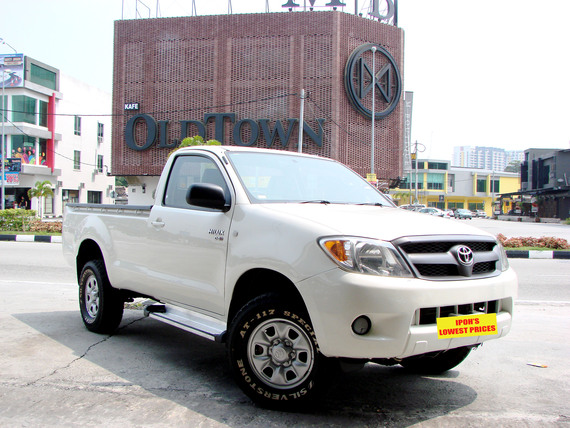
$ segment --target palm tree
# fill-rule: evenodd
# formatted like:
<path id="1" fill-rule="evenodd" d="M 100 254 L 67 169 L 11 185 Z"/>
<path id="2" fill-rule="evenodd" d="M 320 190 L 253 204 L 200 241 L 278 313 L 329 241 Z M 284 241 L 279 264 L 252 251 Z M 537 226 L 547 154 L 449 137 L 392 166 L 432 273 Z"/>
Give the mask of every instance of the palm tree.
<path id="1" fill-rule="evenodd" d="M 43 217 L 43 212 L 42 208 L 43 204 L 43 198 L 47 196 L 53 197 L 54 194 L 51 186 L 52 186 L 51 182 L 47 180 L 42 182 L 38 181 L 35 183 L 35 187 L 28 190 L 28 195 L 30 199 L 37 197 L 38 199 L 38 211 L 40 219 Z"/>

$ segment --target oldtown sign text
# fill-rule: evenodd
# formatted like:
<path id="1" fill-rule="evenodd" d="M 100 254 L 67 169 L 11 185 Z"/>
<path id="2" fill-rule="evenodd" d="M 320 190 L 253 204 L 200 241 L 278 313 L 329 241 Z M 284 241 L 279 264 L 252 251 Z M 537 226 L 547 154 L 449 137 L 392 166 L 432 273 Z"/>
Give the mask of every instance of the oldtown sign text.
<path id="1" fill-rule="evenodd" d="M 198 130 L 196 134 L 206 139 L 206 127 L 209 122 L 213 121 L 215 133 L 214 138 L 224 144 L 225 127 L 228 120 L 233 125 L 232 136 L 235 144 L 241 146 L 250 146 L 255 145 L 261 133 L 269 148 L 273 145 L 278 137 L 283 147 L 287 146 L 293 133 L 294 125 L 300 120 L 292 118 L 285 121 L 285 126 L 280 120 L 276 121 L 272 130 L 269 119 L 242 119 L 236 122 L 236 113 L 206 113 L 203 121 L 193 120 L 180 120 L 181 131 L 180 140 L 188 137 L 188 127 L 192 125 Z M 125 127 L 125 139 L 128 147 L 137 151 L 143 151 L 148 149 L 158 142 L 158 148 L 173 148 L 177 146 L 179 141 L 168 142 L 168 132 L 169 120 L 156 121 L 153 117 L 147 114 L 138 114 L 131 117 Z M 322 147 L 323 139 L 323 124 L 326 119 L 316 118 L 318 130 L 314 130 L 304 121 L 303 126 L 303 131 L 317 146 Z M 135 141 L 135 128 L 139 122 L 144 122 L 146 126 L 146 138 L 144 143 Z M 250 133 L 247 141 L 243 140 L 242 131 L 249 128 Z"/>

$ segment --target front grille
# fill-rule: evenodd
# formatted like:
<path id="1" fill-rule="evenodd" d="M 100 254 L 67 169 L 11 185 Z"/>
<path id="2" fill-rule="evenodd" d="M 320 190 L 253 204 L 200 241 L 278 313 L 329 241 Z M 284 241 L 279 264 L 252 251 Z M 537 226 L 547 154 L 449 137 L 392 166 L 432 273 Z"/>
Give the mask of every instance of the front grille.
<path id="1" fill-rule="evenodd" d="M 483 314 L 498 313 L 500 309 L 500 303 L 497 299 L 492 301 L 482 302 L 452 306 L 425 308 L 421 308 L 416 311 L 412 325 L 427 325 L 436 324 L 437 318 L 442 318 L 456 316 L 479 314 Z"/>
<path id="2" fill-rule="evenodd" d="M 424 279 L 437 280 L 451 280 L 497 276 L 500 272 L 499 260 L 500 251 L 494 238 L 485 236 L 461 235 L 447 236 L 443 239 L 438 235 L 432 236 L 407 237 L 398 239 L 393 243 L 409 263 L 417 276 Z"/>
<path id="3" fill-rule="evenodd" d="M 453 247 L 457 245 L 458 241 L 454 240 L 452 241 L 445 241 L 441 242 L 433 241 L 422 242 L 424 241 L 417 242 L 411 241 L 400 245 L 401 249 L 408 254 L 423 253 L 444 253 L 448 251 Z M 463 241 L 462 244 L 468 246 L 474 251 L 480 252 L 481 251 L 492 251 L 495 245 L 494 241 L 489 242 L 467 241 Z"/>
<path id="4" fill-rule="evenodd" d="M 415 267 L 420 272 L 421 276 L 435 277 L 456 276 L 458 275 L 458 269 L 456 265 L 450 265 L 428 264 L 416 264 Z"/>

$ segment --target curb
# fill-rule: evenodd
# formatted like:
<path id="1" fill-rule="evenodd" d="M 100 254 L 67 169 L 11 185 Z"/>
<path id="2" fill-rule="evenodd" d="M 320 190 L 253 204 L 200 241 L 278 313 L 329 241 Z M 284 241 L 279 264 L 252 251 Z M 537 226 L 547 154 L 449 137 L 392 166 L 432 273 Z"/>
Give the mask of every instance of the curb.
<path id="1" fill-rule="evenodd" d="M 548 251 L 526 250 L 506 250 L 507 256 L 509 258 L 535 259 L 570 259 L 570 251 L 558 251 L 554 250 Z"/>
<path id="2" fill-rule="evenodd" d="M 5 241 L 28 242 L 35 242 L 56 243 L 62 243 L 62 236 L 37 235 L 0 235 L 0 241 Z"/>

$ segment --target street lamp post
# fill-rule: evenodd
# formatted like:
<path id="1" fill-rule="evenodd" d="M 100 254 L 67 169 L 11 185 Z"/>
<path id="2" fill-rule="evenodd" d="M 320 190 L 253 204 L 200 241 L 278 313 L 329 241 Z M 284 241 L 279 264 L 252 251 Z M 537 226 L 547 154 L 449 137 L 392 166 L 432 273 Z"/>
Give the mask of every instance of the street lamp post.
<path id="1" fill-rule="evenodd" d="M 372 108 L 371 115 L 372 119 L 371 128 L 371 174 L 374 174 L 375 169 L 374 166 L 374 152 L 375 134 L 374 136 L 375 128 L 375 85 L 376 81 L 375 70 L 375 53 L 377 49 L 375 45 L 371 48 L 372 54 Z"/>

